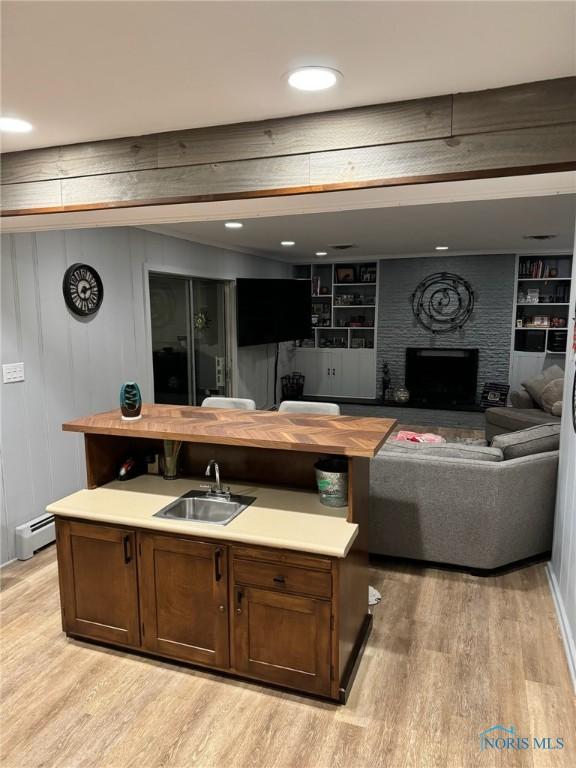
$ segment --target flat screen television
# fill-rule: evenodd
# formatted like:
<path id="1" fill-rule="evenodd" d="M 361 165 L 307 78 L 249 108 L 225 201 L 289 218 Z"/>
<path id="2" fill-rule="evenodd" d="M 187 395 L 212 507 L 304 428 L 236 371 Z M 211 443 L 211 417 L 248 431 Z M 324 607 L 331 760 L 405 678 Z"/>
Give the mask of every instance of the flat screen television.
<path id="1" fill-rule="evenodd" d="M 311 313 L 311 281 L 290 279 L 238 279 L 236 284 L 237 324 L 237 334 L 238 346 L 247 346 L 310 338 L 312 324 Z"/>

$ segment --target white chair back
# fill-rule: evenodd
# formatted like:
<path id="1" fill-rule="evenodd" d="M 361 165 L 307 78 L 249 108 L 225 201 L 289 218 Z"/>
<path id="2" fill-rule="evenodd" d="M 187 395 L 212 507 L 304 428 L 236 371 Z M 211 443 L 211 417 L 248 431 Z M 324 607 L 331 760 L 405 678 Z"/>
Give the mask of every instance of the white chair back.
<path id="1" fill-rule="evenodd" d="M 227 409 L 232 409 L 255 410 L 256 406 L 254 400 L 242 398 L 224 397 L 207 397 L 200 406 L 205 407 Z"/>
<path id="2" fill-rule="evenodd" d="M 336 404 L 332 403 L 318 402 L 292 401 L 283 401 L 280 405 L 278 411 L 283 413 L 322 414 L 335 416 L 340 415 L 340 407 Z"/>

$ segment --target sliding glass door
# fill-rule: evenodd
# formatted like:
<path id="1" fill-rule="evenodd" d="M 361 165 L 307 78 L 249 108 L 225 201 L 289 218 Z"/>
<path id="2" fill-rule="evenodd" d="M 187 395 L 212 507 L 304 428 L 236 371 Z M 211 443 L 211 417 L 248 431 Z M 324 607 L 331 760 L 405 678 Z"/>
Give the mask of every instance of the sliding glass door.
<path id="1" fill-rule="evenodd" d="M 227 341 L 227 285 L 220 281 L 182 277 L 153 273 L 149 277 L 154 385 L 154 402 L 159 403 L 200 405 L 206 396 L 215 395 L 228 396 L 229 372 Z"/>

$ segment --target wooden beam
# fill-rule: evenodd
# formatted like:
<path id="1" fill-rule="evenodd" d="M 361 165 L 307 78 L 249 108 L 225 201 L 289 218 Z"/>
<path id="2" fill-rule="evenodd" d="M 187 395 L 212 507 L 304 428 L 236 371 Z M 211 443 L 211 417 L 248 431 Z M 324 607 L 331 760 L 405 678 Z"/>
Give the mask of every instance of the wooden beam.
<path id="1" fill-rule="evenodd" d="M 159 196 L 172 198 L 222 194 L 232 196 L 239 193 L 259 190 L 273 179 L 276 190 L 286 187 L 305 186 L 309 184 L 309 159 L 306 154 L 287 157 L 280 157 L 196 166 L 191 166 L 116 174 L 111 174 L 62 180 L 62 205 L 92 204 L 104 199 L 109 202 L 122 201 L 143 201 Z"/>
<path id="2" fill-rule="evenodd" d="M 300 154 L 336 149 L 429 139 L 450 135 L 451 123 L 452 96 L 445 96 L 405 102 L 371 106 L 272 120 L 161 134 L 158 138 L 158 166 L 162 167 L 220 162 L 260 157 Z"/>
<path id="3" fill-rule="evenodd" d="M 576 122 L 576 77 L 563 78 L 477 92 L 454 95 L 453 121 L 453 134 L 468 134 Z"/>
<path id="4" fill-rule="evenodd" d="M 563 78 L 493 90 L 265 121 L 11 153 L 2 158 L 2 216 L 133 206 L 199 202 L 462 179 L 576 169 L 576 78 Z"/>
<path id="5" fill-rule="evenodd" d="M 440 174 L 471 173 L 493 169 L 520 169 L 528 167 L 549 166 L 576 161 L 576 124 L 565 125 L 465 136 L 422 142 L 416 142 L 322 153 L 310 155 L 310 185 L 369 181 L 379 179 L 398 179 L 406 177 L 428 177 Z"/>
<path id="6" fill-rule="evenodd" d="M 56 209 L 62 205 L 61 184 L 61 180 L 39 181 L 14 185 L 1 185 L 1 200 L 2 212 L 14 209 L 21 209 L 35 211 L 40 208 L 52 208 Z"/>

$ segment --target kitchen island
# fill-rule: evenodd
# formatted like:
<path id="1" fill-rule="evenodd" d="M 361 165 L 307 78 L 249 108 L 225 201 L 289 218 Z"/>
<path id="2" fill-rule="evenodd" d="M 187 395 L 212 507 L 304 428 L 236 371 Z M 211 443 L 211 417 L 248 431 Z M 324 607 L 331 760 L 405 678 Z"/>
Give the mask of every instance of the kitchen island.
<path id="1" fill-rule="evenodd" d="M 345 702 L 372 624 L 367 604 L 368 584 L 367 530 L 369 463 L 395 425 L 394 420 L 153 405 L 146 405 L 139 421 L 123 421 L 118 410 L 66 423 L 63 430 L 84 433 L 88 487 L 48 506 L 56 519 L 63 630 L 70 635 L 181 661 Z M 200 490 L 206 465 L 212 460 L 218 462 L 224 482 L 232 492 L 255 500 L 227 525 L 159 517 L 157 513 L 183 495 Z M 115 480 L 121 463 L 128 455 L 161 452 L 164 440 L 181 440 L 179 480 L 165 480 L 157 475 L 145 475 L 123 482 Z M 337 508 L 322 506 L 315 488 L 314 462 L 326 456 L 346 458 L 349 480 L 348 505 Z"/>

